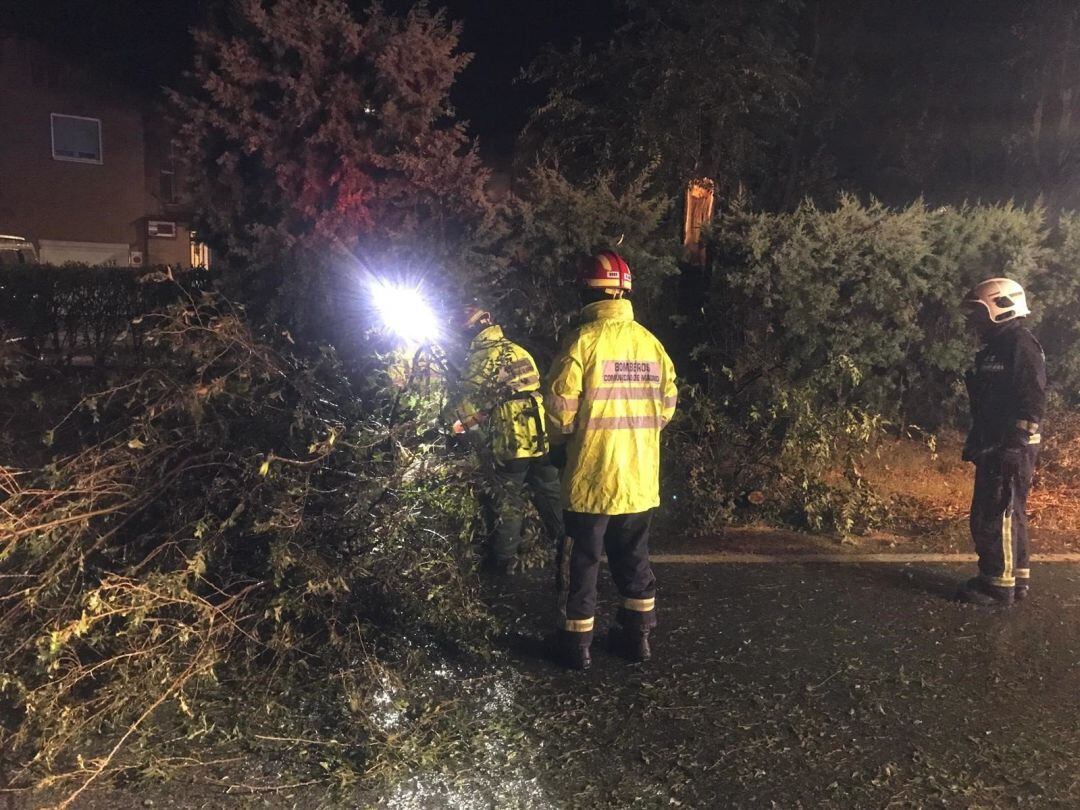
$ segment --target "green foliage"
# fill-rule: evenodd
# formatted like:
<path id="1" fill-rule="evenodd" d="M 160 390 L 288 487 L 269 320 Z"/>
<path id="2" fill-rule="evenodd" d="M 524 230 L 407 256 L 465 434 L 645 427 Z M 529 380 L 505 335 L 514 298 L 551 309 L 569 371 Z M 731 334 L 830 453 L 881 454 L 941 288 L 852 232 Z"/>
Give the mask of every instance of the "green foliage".
<path id="1" fill-rule="evenodd" d="M 1039 320 L 1038 334 L 1047 356 L 1048 374 L 1052 387 L 1069 407 L 1080 405 L 1080 310 L 1080 212 L 1064 212 L 1059 220 L 1051 242 L 1046 272 L 1035 275 L 1029 287 L 1034 316 Z"/>
<path id="2" fill-rule="evenodd" d="M 138 763 L 125 752 L 165 712 L 212 724 L 216 700 L 242 703 L 240 723 L 294 723 L 288 706 L 293 688 L 321 684 L 316 700 L 327 702 L 328 729 L 341 736 L 354 768 L 386 768 L 391 745 L 413 746 L 405 732 L 391 736 L 379 724 L 379 706 L 393 683 L 394 699 L 425 735 L 431 734 L 430 704 L 406 687 L 420 648 L 462 649 L 481 642 L 492 623 L 473 591 L 471 543 L 476 512 L 474 464 L 445 455 L 423 412 L 400 407 L 398 393 L 385 390 L 378 376 L 349 384 L 329 351 L 303 357 L 286 343 L 276 349 L 253 338 L 241 310 L 213 296 L 155 317 L 146 337 L 149 364 L 80 403 L 55 429 L 58 444 L 78 448 L 40 469 L 0 468 L 0 638 L 5 652 L 0 665 L 0 747 L 17 785 L 58 771 L 81 783 Z M 74 760 L 75 751 L 100 752 L 100 759 Z M 267 703 L 251 695 L 274 695 Z"/>
<path id="3" fill-rule="evenodd" d="M 597 169 L 615 171 L 625 178 L 651 169 L 666 193 L 677 194 L 691 177 L 704 176 L 716 180 L 722 189 L 733 189 L 744 183 L 756 188 L 776 177 L 774 147 L 786 141 L 795 121 L 797 106 L 806 89 L 800 70 L 795 25 L 802 4 L 780 0 L 765 0 L 753 3 L 717 3 L 704 0 L 666 0 L 662 2 L 622 2 L 629 21 L 598 47 L 586 48 L 580 42 L 569 53 L 551 53 L 532 68 L 532 77 L 549 88 L 547 101 L 535 113 L 526 132 L 526 143 L 543 155 L 554 155 L 577 177 L 592 175 Z"/>
<path id="4" fill-rule="evenodd" d="M 814 530 L 848 535 L 870 529 L 885 517 L 884 507 L 858 473 L 857 461 L 890 422 L 903 428 L 915 423 L 930 430 L 967 420 L 967 404 L 961 380 L 977 345 L 965 328 L 959 301 L 973 283 L 992 276 L 1009 276 L 1026 285 L 1033 311 L 1030 324 L 1046 345 L 1052 388 L 1075 402 L 1080 364 L 1080 333 L 1076 331 L 1078 290 L 1075 272 L 1078 230 L 1076 216 L 1066 213 L 1054 231 L 1045 226 L 1043 210 L 1004 205 L 929 209 L 920 202 L 898 210 L 844 196 L 834 210 L 823 210 L 808 201 L 789 214 L 754 213 L 738 202 L 719 216 L 710 235 L 713 254 L 712 287 L 696 355 L 704 366 L 706 386 L 694 401 L 687 437 L 676 442 L 676 452 L 696 502 L 705 505 L 698 526 L 709 530 L 726 520 L 763 517 Z M 708 439 L 694 438 L 699 428 Z"/>
<path id="5" fill-rule="evenodd" d="M 785 524 L 815 532 L 851 537 L 881 526 L 889 512 L 859 472 L 857 461 L 886 427 L 883 418 L 853 405 L 822 405 L 812 384 L 791 387 L 757 388 L 718 402 L 700 389 L 689 389 L 681 399 L 682 413 L 667 436 L 669 458 L 674 458 L 694 508 L 688 515 L 690 525 L 699 532 L 715 532 L 729 523 L 755 520 Z"/>
<path id="6" fill-rule="evenodd" d="M 711 233 L 716 257 L 710 306 L 717 333 L 700 349 L 708 359 L 717 393 L 721 396 L 759 378 L 810 385 L 823 404 L 848 401 L 904 422 L 917 422 L 931 428 L 963 417 L 957 383 L 972 356 L 974 343 L 965 330 L 958 300 L 977 280 L 1007 275 L 1031 287 L 1035 326 L 1041 334 L 1041 319 L 1052 317 L 1068 293 L 1040 299 L 1040 289 L 1058 289 L 1069 274 L 1057 266 L 1042 209 L 1020 209 L 1010 204 L 928 210 L 921 202 L 895 211 L 875 201 L 865 205 L 846 195 L 834 210 L 823 210 L 808 202 L 790 214 L 751 213 L 738 204 L 722 215 Z M 854 377 L 843 366 L 847 362 L 858 372 Z"/>
<path id="7" fill-rule="evenodd" d="M 642 313 L 657 320 L 662 281 L 676 272 L 676 244 L 660 227 L 670 205 L 652 186 L 647 173 L 622 184 L 609 174 L 596 175 L 584 182 L 574 183 L 553 166 L 537 166 L 523 179 L 518 197 L 511 201 L 511 260 L 502 308 L 509 321 L 520 325 L 535 337 L 552 339 L 580 307 L 577 267 L 580 260 L 600 249 L 616 249 L 625 257 L 634 271 L 634 297 L 642 303 Z"/>

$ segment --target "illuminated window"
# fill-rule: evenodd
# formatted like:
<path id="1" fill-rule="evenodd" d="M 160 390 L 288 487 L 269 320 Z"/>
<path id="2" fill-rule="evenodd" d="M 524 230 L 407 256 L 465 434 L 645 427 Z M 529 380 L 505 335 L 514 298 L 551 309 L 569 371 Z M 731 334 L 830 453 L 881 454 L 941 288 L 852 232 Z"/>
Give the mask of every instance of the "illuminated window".
<path id="1" fill-rule="evenodd" d="M 55 160 L 102 164 L 102 142 L 101 123 L 100 119 L 58 114 L 53 113 L 51 117 L 52 143 L 52 155 Z"/>
<path id="2" fill-rule="evenodd" d="M 198 241 L 197 234 L 193 231 L 190 235 L 190 263 L 193 268 L 200 268 L 209 269 L 210 265 L 210 252 L 208 246 Z"/>

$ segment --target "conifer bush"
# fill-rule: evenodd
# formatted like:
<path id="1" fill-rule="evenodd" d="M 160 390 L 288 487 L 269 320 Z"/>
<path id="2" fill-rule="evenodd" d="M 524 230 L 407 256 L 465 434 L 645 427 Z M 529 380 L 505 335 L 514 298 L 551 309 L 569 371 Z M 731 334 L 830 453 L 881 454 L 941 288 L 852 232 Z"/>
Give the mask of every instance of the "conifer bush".
<path id="1" fill-rule="evenodd" d="M 1028 323 L 1047 348 L 1050 387 L 1067 402 L 1077 402 L 1080 335 L 1077 331 L 1077 216 L 1067 213 L 1051 228 L 1042 209 L 1007 204 L 929 209 L 921 201 L 899 210 L 845 195 L 832 210 L 807 202 L 791 213 L 751 212 L 738 201 L 721 214 L 711 228 L 711 289 L 695 354 L 704 370 L 689 420 L 674 435 L 680 466 L 688 470 L 687 486 L 704 507 L 697 523 L 706 530 L 739 518 L 767 518 L 814 530 L 846 535 L 871 529 L 886 517 L 886 508 L 859 473 L 858 460 L 886 430 L 966 428 L 967 402 L 961 379 L 977 345 L 965 328 L 959 300 L 974 283 L 994 275 L 1015 278 L 1028 289 L 1034 311 Z M 698 430 L 715 439 L 699 442 Z"/>

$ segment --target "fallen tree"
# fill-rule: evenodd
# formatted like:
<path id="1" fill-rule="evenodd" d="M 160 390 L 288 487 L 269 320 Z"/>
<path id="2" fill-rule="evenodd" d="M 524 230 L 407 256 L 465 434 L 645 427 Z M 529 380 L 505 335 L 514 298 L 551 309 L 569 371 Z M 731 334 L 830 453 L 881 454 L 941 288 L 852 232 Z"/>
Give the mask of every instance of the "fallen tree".
<path id="1" fill-rule="evenodd" d="M 402 685 L 419 649 L 466 649 L 492 627 L 475 595 L 470 544 L 474 529 L 473 462 L 438 452 L 429 413 L 383 387 L 377 372 L 350 384 L 329 350 L 304 357 L 287 343 L 275 347 L 253 335 L 241 310 L 212 295 L 151 317 L 146 339 L 149 362 L 135 373 L 81 399 L 49 435 L 59 454 L 42 469 L 0 468 L 0 749 L 12 786 L 72 784 L 66 805 L 97 778 L 140 765 L 131 743 L 154 733 L 164 717 L 181 724 L 204 722 L 223 701 L 236 706 L 233 723 L 257 716 L 289 727 L 291 693 L 337 705 L 321 722 L 348 744 L 342 767 L 361 773 L 380 773 L 411 750 L 404 733 L 387 734 L 376 719 L 389 693 L 416 734 L 430 735 L 429 705 Z"/>

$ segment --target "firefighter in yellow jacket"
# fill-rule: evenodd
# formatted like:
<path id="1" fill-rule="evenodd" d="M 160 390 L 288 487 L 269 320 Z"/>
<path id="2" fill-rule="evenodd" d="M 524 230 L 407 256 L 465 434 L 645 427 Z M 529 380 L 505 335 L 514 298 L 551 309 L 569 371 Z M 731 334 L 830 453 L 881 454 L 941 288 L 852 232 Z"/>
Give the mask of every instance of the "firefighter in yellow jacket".
<path id="1" fill-rule="evenodd" d="M 562 483 L 566 538 L 559 551 L 560 653 L 567 667 L 588 669 L 597 598 L 597 577 L 603 550 L 622 600 L 611 633 L 612 647 L 636 662 L 650 659 L 649 633 L 656 624 L 655 594 L 656 584 L 649 560 L 648 539 L 653 510 L 659 506 L 659 434 L 675 413 L 677 393 L 674 366 L 660 342 L 634 319 L 633 307 L 627 297 L 632 285 L 629 267 L 617 253 L 600 252 L 582 270 L 584 305 L 579 323 L 554 361 L 546 403 L 552 442 L 565 442 L 566 463 Z"/>
<path id="2" fill-rule="evenodd" d="M 531 355 L 520 346 L 507 339 L 487 311 L 470 305 L 463 313 L 462 328 L 470 340 L 469 353 L 454 410 L 456 414 L 455 433 L 474 431 L 483 436 L 493 463 L 491 490 L 485 502 L 491 536 L 489 567 L 498 573 L 511 574 L 516 570 L 524 510 L 523 491 L 527 490 L 538 512 L 552 548 L 562 541 L 563 527 L 558 472 L 549 461 L 549 447 L 538 369 Z"/>

